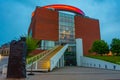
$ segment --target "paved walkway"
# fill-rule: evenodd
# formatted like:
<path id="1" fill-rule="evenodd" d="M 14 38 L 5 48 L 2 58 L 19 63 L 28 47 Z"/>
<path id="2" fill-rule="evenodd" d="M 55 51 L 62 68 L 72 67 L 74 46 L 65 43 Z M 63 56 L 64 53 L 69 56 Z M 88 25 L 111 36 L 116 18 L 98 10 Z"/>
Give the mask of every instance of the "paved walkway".
<path id="1" fill-rule="evenodd" d="M 62 68 L 56 69 L 54 71 L 50 72 L 34 72 L 35 75 L 31 75 L 30 77 L 30 75 L 25 79 L 21 79 L 22 80 L 120 80 L 120 71 L 105 70 L 103 69 L 87 68 L 81 67 L 66 67 Z M 1 75 L 0 80 L 8 80 L 4 78 L 6 77 L 4 76 L 2 77 Z M 19 80 L 19 79 L 15 79 L 15 80 Z M 12 78 L 11 80 L 13 80 Z"/>

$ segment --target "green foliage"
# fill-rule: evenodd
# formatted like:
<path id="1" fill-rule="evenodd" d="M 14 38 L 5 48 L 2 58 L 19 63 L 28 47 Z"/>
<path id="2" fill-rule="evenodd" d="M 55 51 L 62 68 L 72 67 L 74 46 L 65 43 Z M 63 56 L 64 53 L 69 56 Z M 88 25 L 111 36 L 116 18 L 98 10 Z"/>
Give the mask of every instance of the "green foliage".
<path id="1" fill-rule="evenodd" d="M 37 48 L 39 45 L 38 46 L 39 41 L 32 38 L 33 37 L 27 36 L 26 39 L 27 48 L 27 52 L 28 54 Z"/>
<path id="2" fill-rule="evenodd" d="M 112 53 L 118 56 L 119 55 L 120 57 L 120 39 L 114 38 L 113 40 L 112 38 L 112 43 L 110 44 L 111 48 L 110 51 L 111 49 Z"/>
<path id="3" fill-rule="evenodd" d="M 109 53 L 109 47 L 107 43 L 103 40 L 96 40 L 93 44 L 91 50 L 90 48 L 89 52 L 95 52 L 102 55 L 103 54 Z"/>

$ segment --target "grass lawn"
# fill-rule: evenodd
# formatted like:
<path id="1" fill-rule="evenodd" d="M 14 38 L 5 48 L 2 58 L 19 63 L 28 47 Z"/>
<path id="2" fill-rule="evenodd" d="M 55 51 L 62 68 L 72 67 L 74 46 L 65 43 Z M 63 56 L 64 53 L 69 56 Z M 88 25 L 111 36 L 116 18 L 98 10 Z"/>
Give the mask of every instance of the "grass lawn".
<path id="1" fill-rule="evenodd" d="M 102 60 L 110 62 L 117 64 L 119 64 L 120 66 L 120 56 L 104 56 L 94 55 L 90 55 L 85 57 L 89 57 Z"/>

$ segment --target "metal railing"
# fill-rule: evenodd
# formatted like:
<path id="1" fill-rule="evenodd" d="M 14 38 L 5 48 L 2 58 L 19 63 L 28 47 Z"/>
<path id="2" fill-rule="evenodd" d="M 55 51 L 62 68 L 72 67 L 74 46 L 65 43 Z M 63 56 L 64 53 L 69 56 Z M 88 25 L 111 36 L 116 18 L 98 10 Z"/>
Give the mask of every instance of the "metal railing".
<path id="1" fill-rule="evenodd" d="M 65 51 L 68 47 L 68 44 L 64 45 L 66 46 L 60 47 L 62 48 L 58 51 L 57 52 L 50 60 L 50 65 L 51 63 L 50 67 L 50 71 L 52 71 L 55 67 L 62 56 L 62 54 L 63 56 Z"/>
<path id="2" fill-rule="evenodd" d="M 35 62 L 45 57 L 46 56 L 58 47 L 59 46 L 55 46 L 54 48 L 44 51 L 39 54 L 34 56 L 27 59 L 26 60 L 26 65 L 27 63 L 26 67 L 30 66 L 31 65 Z"/>

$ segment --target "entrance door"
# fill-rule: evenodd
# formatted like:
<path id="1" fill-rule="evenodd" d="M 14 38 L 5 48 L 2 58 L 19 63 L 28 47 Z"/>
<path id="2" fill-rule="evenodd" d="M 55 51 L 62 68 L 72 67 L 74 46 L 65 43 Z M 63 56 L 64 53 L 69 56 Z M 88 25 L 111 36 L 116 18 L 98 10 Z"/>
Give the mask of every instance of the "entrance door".
<path id="1" fill-rule="evenodd" d="M 76 66 L 76 55 L 75 46 L 69 46 L 64 55 L 65 61 L 65 66 Z"/>

